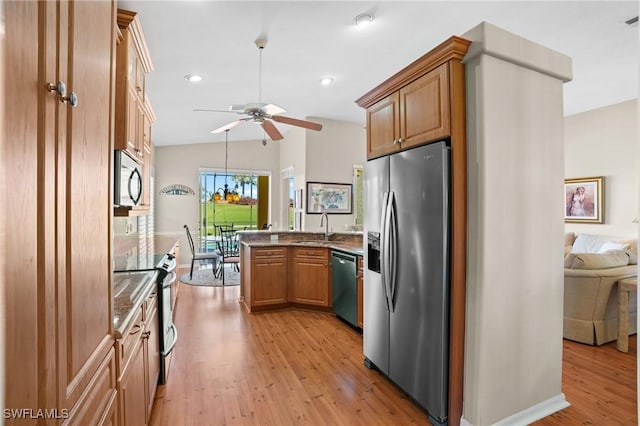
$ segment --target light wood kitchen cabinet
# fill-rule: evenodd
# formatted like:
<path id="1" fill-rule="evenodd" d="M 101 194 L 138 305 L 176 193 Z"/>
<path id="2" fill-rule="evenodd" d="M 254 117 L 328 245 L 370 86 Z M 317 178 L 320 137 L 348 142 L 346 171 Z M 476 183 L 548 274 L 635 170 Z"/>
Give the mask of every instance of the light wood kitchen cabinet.
<path id="1" fill-rule="evenodd" d="M 143 147 L 144 107 L 146 98 L 145 87 L 145 75 L 153 69 L 140 23 L 135 12 L 118 9 L 117 14 L 117 22 L 121 37 L 117 45 L 116 80 L 115 143 L 115 149 L 126 150 L 134 159 L 142 164 L 145 160 Z"/>
<path id="2" fill-rule="evenodd" d="M 6 390 L 3 408 L 57 409 L 68 424 L 109 424 L 117 415 L 114 340 L 112 334 L 111 285 L 111 223 L 110 186 L 113 153 L 112 53 L 115 49 L 115 2 L 49 1 L 45 2 L 3 2 L 6 75 L 18 76 L 5 86 L 4 99 L 20 99 L 5 110 L 4 156 L 12 161 L 5 162 L 6 193 L 4 219 L 8 225 L 3 241 L 12 249 L 5 252 L 5 343 L 4 374 Z M 58 82 L 64 82 L 67 90 L 58 92 Z M 71 106 L 74 95 L 78 101 L 76 107 Z"/>
<path id="3" fill-rule="evenodd" d="M 256 247 L 250 249 L 249 257 L 250 259 L 250 266 L 244 275 L 245 282 L 250 295 L 249 306 L 249 311 L 259 310 L 261 307 L 286 304 L 288 296 L 287 292 L 288 260 L 287 247 Z"/>
<path id="4" fill-rule="evenodd" d="M 120 414 L 119 424 L 123 426 L 148 424 L 157 388 L 160 369 L 158 307 L 157 291 L 154 287 L 150 294 L 136 310 L 133 320 L 128 328 L 116 342 L 118 357 L 117 367 L 118 379 L 119 410 Z"/>
<path id="5" fill-rule="evenodd" d="M 115 92 L 115 111 L 114 148 L 126 151 L 140 166 L 142 173 L 142 193 L 140 205 L 129 208 L 116 208 L 113 213 L 117 216 L 131 216 L 145 214 L 149 211 L 151 200 L 152 143 L 151 134 L 151 127 L 155 117 L 145 90 L 145 82 L 146 74 L 152 71 L 153 67 L 139 21 L 135 12 L 118 9 L 117 14 L 118 29 Z"/>
<path id="6" fill-rule="evenodd" d="M 118 391 L 120 412 L 120 426 L 145 425 L 147 416 L 146 393 L 145 348 L 145 325 L 143 319 L 143 306 L 137 308 L 136 314 L 129 328 L 123 333 L 123 337 L 115 343 L 118 349 L 119 365 Z"/>
<path id="7" fill-rule="evenodd" d="M 369 159 L 396 152 L 433 141 L 448 137 L 450 133 L 449 92 L 448 64 L 444 63 L 373 104 L 366 109 L 367 125 L 367 158 Z"/>
<path id="8" fill-rule="evenodd" d="M 329 249 L 320 247 L 293 247 L 291 282 L 289 286 L 289 301 L 296 304 L 313 305 L 324 307 L 331 307 L 331 288 L 329 276 Z"/>
<path id="9" fill-rule="evenodd" d="M 363 329 L 363 291 L 364 287 L 363 262 L 363 257 L 358 255 L 357 266 L 357 273 L 356 277 L 357 281 L 357 326 Z"/>

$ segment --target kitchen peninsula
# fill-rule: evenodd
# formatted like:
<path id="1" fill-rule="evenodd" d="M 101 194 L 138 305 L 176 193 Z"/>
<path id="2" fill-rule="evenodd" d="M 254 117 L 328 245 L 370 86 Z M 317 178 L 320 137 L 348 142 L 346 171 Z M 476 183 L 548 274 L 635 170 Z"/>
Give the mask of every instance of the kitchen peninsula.
<path id="1" fill-rule="evenodd" d="M 330 266 L 330 256 L 332 250 L 345 252 L 361 257 L 363 254 L 362 233 L 335 233 L 331 234 L 304 232 L 239 231 L 241 266 L 240 276 L 241 288 L 240 300 L 250 313 L 288 307 L 296 307 L 326 311 L 332 311 L 332 295 Z"/>

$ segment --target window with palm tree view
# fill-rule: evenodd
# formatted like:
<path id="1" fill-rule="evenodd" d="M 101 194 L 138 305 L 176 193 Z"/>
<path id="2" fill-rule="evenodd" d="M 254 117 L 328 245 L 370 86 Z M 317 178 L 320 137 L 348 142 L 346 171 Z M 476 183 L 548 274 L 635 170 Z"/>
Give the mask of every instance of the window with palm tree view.
<path id="1" fill-rule="evenodd" d="M 258 175 L 230 173 L 222 173 L 211 171 L 200 171 L 200 235 L 203 240 L 210 239 L 216 235 L 215 226 L 232 226 L 237 230 L 250 229 L 257 229 L 258 215 L 258 193 L 257 189 Z"/>

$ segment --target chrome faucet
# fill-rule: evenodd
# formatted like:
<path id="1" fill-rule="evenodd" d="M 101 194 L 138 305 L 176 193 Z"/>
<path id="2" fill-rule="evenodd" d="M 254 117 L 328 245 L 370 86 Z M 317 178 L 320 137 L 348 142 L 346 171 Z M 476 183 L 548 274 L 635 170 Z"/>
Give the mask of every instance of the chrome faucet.
<path id="1" fill-rule="evenodd" d="M 328 221 L 328 216 L 326 212 L 323 212 L 321 216 L 320 227 L 325 226 L 325 241 L 328 241 L 329 234 L 328 229 L 329 226 Z"/>

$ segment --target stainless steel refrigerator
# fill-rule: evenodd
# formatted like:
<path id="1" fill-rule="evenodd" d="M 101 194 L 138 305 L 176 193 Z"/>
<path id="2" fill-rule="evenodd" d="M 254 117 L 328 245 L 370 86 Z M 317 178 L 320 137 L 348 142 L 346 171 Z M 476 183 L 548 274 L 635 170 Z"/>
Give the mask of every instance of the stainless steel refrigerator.
<path id="1" fill-rule="evenodd" d="M 364 228 L 366 241 L 364 277 L 364 324 L 363 328 L 365 365 L 378 368 L 427 411 L 431 420 L 440 423 L 447 422 L 448 394 L 450 239 L 450 150 L 446 142 L 438 142 L 368 161 L 365 166 Z"/>

